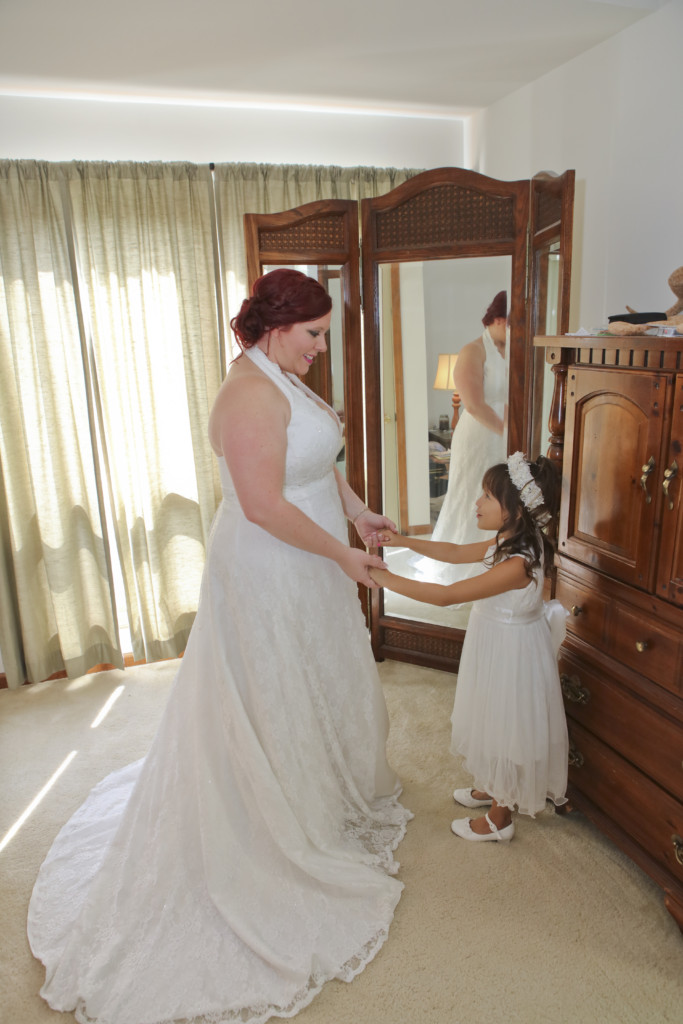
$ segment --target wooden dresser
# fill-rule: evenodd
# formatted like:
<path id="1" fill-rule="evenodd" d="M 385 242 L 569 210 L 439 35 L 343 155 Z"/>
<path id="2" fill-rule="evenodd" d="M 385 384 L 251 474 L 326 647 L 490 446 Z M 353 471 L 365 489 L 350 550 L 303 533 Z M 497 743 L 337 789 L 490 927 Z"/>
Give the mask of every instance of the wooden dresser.
<path id="1" fill-rule="evenodd" d="M 559 663 L 570 736 L 569 805 L 581 810 L 664 889 L 667 908 L 683 929 L 683 498 L 683 338 L 537 337 L 534 345 L 545 347 L 556 378 L 551 418 L 551 456 L 562 462 L 563 482 L 555 593 L 571 613 Z"/>

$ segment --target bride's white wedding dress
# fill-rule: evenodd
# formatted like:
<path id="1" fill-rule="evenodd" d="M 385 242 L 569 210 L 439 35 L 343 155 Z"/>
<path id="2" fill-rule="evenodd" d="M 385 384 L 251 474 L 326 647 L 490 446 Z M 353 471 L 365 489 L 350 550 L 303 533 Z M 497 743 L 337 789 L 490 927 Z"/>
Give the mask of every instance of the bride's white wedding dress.
<path id="1" fill-rule="evenodd" d="M 60 832 L 40 871 L 30 904 L 28 930 L 32 950 L 47 966 L 42 995 L 55 1010 L 75 1011 L 77 1021 L 101 1024 L 167 1024 L 172 1021 L 260 1023 L 272 1015 L 293 1016 L 331 977 L 349 981 L 370 961 L 384 941 L 402 888 L 392 854 L 411 815 L 398 801 L 400 787 L 384 756 L 389 721 L 354 583 L 332 561 L 286 545 L 244 518 L 226 464 L 219 460 L 224 499 L 214 520 L 196 620 L 155 739 L 146 758 L 105 778 Z M 296 378 L 289 378 L 256 347 L 246 354 L 280 386 L 291 404 L 284 496 L 342 540 L 348 535 L 332 468 L 342 440 L 339 422 Z"/>
<path id="2" fill-rule="evenodd" d="M 467 410 L 462 409 L 452 437 L 447 492 L 431 537 L 432 541 L 466 544 L 492 539 L 495 534 L 478 530 L 475 503 L 480 494 L 483 475 L 488 468 L 505 460 L 507 441 L 505 435 L 498 434 L 475 419 Z M 484 381 L 484 399 L 502 419 L 508 399 L 508 377 L 506 360 L 495 344 L 488 328 L 484 328 L 482 335 L 485 357 L 483 373 Z M 453 565 L 436 561 L 426 556 L 410 560 L 418 579 L 445 585 L 469 578 L 482 572 L 484 568 L 481 563 Z"/>

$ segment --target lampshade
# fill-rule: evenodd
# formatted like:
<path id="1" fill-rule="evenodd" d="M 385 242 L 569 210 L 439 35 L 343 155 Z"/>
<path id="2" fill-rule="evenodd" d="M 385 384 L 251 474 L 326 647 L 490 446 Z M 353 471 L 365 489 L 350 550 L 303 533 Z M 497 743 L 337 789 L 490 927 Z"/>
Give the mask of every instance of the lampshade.
<path id="1" fill-rule="evenodd" d="M 458 356 L 455 354 L 439 354 L 437 370 L 433 388 L 454 391 L 455 387 L 453 380 L 453 373 Z"/>

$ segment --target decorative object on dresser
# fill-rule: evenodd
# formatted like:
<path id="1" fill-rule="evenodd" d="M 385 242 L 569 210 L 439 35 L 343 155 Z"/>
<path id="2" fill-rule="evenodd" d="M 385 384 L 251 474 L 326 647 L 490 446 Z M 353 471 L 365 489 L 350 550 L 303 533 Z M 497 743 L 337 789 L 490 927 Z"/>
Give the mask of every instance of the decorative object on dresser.
<path id="1" fill-rule="evenodd" d="M 680 494 L 683 465 L 683 338 L 653 337 L 536 337 L 534 345 L 545 348 L 557 380 L 552 410 L 552 457 L 562 462 L 563 480 L 555 594 L 570 611 L 567 640 L 561 651 L 560 669 L 570 734 L 569 798 L 664 889 L 666 906 L 683 930 L 683 501 Z"/>
<path id="2" fill-rule="evenodd" d="M 670 335 L 683 334 L 683 266 L 673 271 L 668 279 L 668 283 L 676 298 L 676 302 L 664 313 L 639 313 L 627 305 L 628 314 L 609 316 L 608 334 L 627 335 L 653 334 L 652 328 L 666 328 L 658 333 Z"/>

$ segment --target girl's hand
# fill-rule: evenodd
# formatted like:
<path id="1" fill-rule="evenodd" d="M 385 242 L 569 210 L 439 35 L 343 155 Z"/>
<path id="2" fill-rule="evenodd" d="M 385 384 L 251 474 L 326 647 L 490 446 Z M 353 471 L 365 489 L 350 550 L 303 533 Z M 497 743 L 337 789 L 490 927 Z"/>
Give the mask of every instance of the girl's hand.
<path id="1" fill-rule="evenodd" d="M 383 530 L 376 533 L 378 547 L 379 546 L 387 546 L 391 547 L 396 546 L 398 547 L 405 546 L 405 539 L 398 532 L 394 531 Z"/>
<path id="2" fill-rule="evenodd" d="M 378 531 L 396 531 L 397 527 L 389 518 L 366 509 L 357 516 L 354 523 L 357 532 L 366 547 L 377 547 L 379 543 L 377 539 Z"/>
<path id="3" fill-rule="evenodd" d="M 379 586 L 370 575 L 369 569 L 385 569 L 386 565 L 379 556 L 370 553 L 357 548 L 347 548 L 338 563 L 345 574 L 355 581 L 375 590 Z"/>

